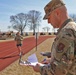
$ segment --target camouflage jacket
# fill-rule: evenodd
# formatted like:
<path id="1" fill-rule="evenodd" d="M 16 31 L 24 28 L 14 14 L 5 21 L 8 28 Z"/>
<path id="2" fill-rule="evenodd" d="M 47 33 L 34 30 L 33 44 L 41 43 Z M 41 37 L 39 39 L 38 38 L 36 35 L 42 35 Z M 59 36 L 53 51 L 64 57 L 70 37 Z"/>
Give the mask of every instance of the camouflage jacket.
<path id="1" fill-rule="evenodd" d="M 67 24 L 63 27 L 62 27 L 60 31 L 57 35 L 54 41 L 52 48 L 52 58 L 50 59 L 54 59 L 52 63 L 49 64 L 51 65 L 42 66 L 40 67 L 41 73 L 40 71 L 41 75 L 76 75 L 76 44 L 75 46 L 76 42 L 76 23 L 71 21 L 72 22 L 65 23 Z"/>

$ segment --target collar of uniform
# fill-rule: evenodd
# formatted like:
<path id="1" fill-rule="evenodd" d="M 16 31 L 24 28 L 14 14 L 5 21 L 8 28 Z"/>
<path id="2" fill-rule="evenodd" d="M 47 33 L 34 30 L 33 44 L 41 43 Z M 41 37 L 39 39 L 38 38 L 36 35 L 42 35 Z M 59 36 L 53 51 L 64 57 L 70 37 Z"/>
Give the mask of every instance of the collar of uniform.
<path id="1" fill-rule="evenodd" d="M 57 35 L 59 33 L 64 26 L 66 26 L 67 23 L 73 21 L 72 19 L 67 19 L 58 30 Z"/>

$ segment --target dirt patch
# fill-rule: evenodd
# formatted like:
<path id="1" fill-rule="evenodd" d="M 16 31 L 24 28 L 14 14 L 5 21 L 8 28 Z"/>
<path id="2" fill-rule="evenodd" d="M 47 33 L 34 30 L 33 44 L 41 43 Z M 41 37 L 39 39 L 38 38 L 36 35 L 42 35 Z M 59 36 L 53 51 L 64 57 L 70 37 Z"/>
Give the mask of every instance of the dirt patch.
<path id="1" fill-rule="evenodd" d="M 19 60 L 16 61 L 2 71 L 1 70 L 0 75 L 39 75 L 41 74 L 36 72 L 31 68 L 33 67 L 25 66 L 20 66 L 19 64 Z M 54 38 L 49 38 L 51 39 L 48 39 L 39 45 L 37 46 L 37 50 L 36 52 L 36 48 L 34 48 L 29 52 L 22 57 L 23 60 L 26 60 L 28 56 L 34 53 L 36 53 L 39 63 L 40 62 L 45 58 L 47 58 L 42 56 L 41 57 L 40 52 L 44 52 L 51 51 L 52 41 L 53 43 Z"/>

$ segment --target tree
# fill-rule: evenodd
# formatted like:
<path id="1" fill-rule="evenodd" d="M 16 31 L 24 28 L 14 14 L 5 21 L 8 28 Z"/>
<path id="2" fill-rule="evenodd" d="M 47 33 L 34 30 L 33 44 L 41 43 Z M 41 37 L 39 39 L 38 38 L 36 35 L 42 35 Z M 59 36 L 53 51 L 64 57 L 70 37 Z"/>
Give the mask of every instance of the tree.
<path id="1" fill-rule="evenodd" d="M 10 22 L 12 23 L 13 29 L 14 29 L 21 32 L 22 35 L 24 30 L 24 29 L 26 26 L 27 24 L 28 26 L 28 19 L 29 21 L 28 14 L 20 13 L 19 14 L 10 16 L 10 20 L 11 18 Z"/>
<path id="2" fill-rule="evenodd" d="M 29 11 L 28 15 L 29 13 L 29 19 L 30 25 L 29 26 L 31 31 L 32 29 L 34 34 L 35 32 L 35 28 L 36 30 L 38 26 L 39 27 L 41 20 L 41 13 L 40 12 L 35 10 L 30 10 L 32 11 Z"/>
<path id="3" fill-rule="evenodd" d="M 53 27 L 52 30 L 55 34 L 55 29 L 57 29 Z"/>
<path id="4" fill-rule="evenodd" d="M 41 28 L 45 31 L 46 30 L 45 27 Z"/>
<path id="5" fill-rule="evenodd" d="M 11 27 L 12 26 L 8 26 L 9 32 Z"/>
<path id="6" fill-rule="evenodd" d="M 73 19 L 76 23 L 76 14 L 70 14 L 70 17 L 73 18 Z"/>
<path id="7" fill-rule="evenodd" d="M 45 27 L 43 28 L 45 32 L 46 29 L 47 32 L 47 34 L 50 29 L 49 27 Z"/>

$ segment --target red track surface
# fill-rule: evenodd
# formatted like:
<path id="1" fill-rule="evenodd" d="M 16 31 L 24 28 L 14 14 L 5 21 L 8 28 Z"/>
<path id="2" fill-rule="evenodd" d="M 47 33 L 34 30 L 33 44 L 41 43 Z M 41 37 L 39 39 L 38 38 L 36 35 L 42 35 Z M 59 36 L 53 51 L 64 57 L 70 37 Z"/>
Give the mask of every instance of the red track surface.
<path id="1" fill-rule="evenodd" d="M 2 71 L 4 69 L 9 65 L 18 59 L 19 59 L 18 52 L 18 50 L 16 46 L 15 41 L 10 41 L 6 42 L 0 42 L 0 71 Z M 36 45 L 36 39 L 33 37 L 29 37 L 31 38 L 26 38 L 23 40 L 23 44 L 22 48 L 23 54 L 25 54 L 35 47 Z M 45 40 L 52 37 L 53 36 L 40 36 L 37 42 L 37 45 L 41 43 Z M 14 57 L 7 58 L 5 59 L 1 59 L 5 57 L 9 57 L 10 56 L 16 56 Z"/>

